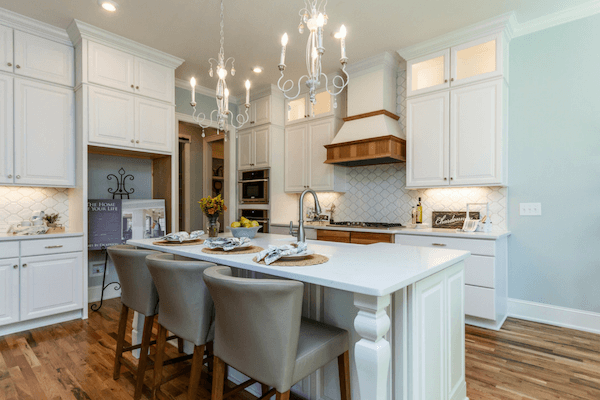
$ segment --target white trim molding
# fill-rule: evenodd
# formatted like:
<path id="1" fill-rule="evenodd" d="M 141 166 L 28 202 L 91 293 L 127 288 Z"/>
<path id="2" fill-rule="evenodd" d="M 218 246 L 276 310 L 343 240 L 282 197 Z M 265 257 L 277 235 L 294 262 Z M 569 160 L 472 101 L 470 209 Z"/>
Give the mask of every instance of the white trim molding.
<path id="1" fill-rule="evenodd" d="M 508 298 L 508 316 L 515 318 L 583 331 L 600 334 L 600 313 L 585 311 L 523 300 Z"/>
<path id="2" fill-rule="evenodd" d="M 600 13 L 600 0 L 593 0 L 582 4 L 540 17 L 516 25 L 514 35 L 515 37 L 529 34 L 580 19 Z"/>
<path id="3" fill-rule="evenodd" d="M 73 47 L 73 45 L 66 30 L 54 26 L 2 8 L 0 8 L 0 24 L 8 26 L 11 28 L 38 36 L 63 44 Z"/>

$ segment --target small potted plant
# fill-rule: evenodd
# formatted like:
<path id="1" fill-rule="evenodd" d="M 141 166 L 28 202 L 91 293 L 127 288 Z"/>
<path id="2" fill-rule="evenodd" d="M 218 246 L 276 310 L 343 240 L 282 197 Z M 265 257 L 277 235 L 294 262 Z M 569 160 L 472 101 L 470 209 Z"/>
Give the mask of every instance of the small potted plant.
<path id="1" fill-rule="evenodd" d="M 217 237 L 219 232 L 220 225 L 218 221 L 218 217 L 228 209 L 220 195 L 219 195 L 215 197 L 207 197 L 203 198 L 198 202 L 203 212 L 208 218 L 207 231 L 209 237 Z"/>

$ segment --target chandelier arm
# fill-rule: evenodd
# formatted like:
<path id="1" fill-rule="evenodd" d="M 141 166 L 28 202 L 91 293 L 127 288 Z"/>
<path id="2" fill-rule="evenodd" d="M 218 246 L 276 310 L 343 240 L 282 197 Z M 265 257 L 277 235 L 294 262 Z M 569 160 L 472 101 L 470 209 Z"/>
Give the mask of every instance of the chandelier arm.
<path id="1" fill-rule="evenodd" d="M 281 76 L 278 81 L 278 87 L 282 92 L 285 98 L 289 100 L 291 100 L 295 99 L 299 96 L 301 88 L 301 82 L 303 78 L 309 79 L 309 76 L 305 75 L 302 76 L 298 81 L 298 90 L 295 96 L 288 96 L 287 93 L 292 90 L 294 85 L 293 80 L 289 79 L 284 82 L 283 86 L 281 85 L 281 81 L 284 77 L 284 73 L 285 72 L 281 71 Z M 285 88 L 288 84 L 290 85 L 288 89 Z"/>
<path id="2" fill-rule="evenodd" d="M 232 66 L 235 61 L 234 57 L 229 57 L 224 63 L 224 68 L 226 68 L 229 61 L 232 61 Z"/>
<path id="3" fill-rule="evenodd" d="M 197 112 L 196 107 L 193 107 L 194 111 L 193 116 L 193 118 L 198 125 L 204 129 L 210 126 L 212 122 L 212 114 L 210 122 L 205 125 L 204 126 L 204 121 L 208 121 L 205 114 L 201 112 Z"/>
<path id="4" fill-rule="evenodd" d="M 349 76 L 344 66 L 342 70 L 345 74 L 346 76 L 346 80 L 344 81 L 343 77 L 339 75 L 336 75 L 332 80 L 332 86 L 339 90 L 330 91 L 329 88 L 328 82 L 328 78 L 326 74 L 322 73 L 321 74 L 325 79 L 325 87 L 327 92 L 331 95 L 336 96 L 342 92 L 344 88 L 348 85 L 349 80 Z M 336 81 L 337 79 L 341 80 L 341 84 L 337 84 Z"/>
<path id="5" fill-rule="evenodd" d="M 235 117 L 235 121 L 240 125 L 235 126 L 233 114 L 230 110 L 227 114 L 229 115 L 231 121 L 229 124 L 235 128 L 237 130 L 247 123 L 250 118 L 249 113 L 249 107 L 246 107 L 245 115 L 240 113 Z"/>

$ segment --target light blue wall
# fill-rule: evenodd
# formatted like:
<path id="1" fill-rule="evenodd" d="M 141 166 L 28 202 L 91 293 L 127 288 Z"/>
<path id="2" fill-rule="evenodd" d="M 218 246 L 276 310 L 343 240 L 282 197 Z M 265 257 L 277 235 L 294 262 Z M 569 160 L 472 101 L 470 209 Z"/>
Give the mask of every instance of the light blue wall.
<path id="1" fill-rule="evenodd" d="M 510 43 L 510 93 L 508 227 L 513 234 L 509 241 L 509 297 L 588 311 L 600 312 L 600 14 L 515 39 Z M 535 217 L 519 216 L 520 202 L 541 202 L 543 216 Z"/>
<path id="2" fill-rule="evenodd" d="M 193 115 L 193 109 L 190 104 L 191 100 L 191 90 L 175 87 L 175 94 L 176 112 L 191 115 Z M 204 112 L 210 118 L 210 112 L 216 109 L 216 98 L 197 93 L 196 94 L 196 101 L 197 105 L 196 108 L 198 112 Z M 235 117 L 237 114 L 237 105 L 231 102 L 229 106 Z"/>

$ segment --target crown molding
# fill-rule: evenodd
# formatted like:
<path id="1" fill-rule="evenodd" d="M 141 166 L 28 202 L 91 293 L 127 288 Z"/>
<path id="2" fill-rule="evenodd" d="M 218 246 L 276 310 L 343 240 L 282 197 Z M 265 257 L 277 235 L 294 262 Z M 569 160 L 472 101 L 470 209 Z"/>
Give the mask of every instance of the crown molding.
<path id="1" fill-rule="evenodd" d="M 580 19 L 600 13 L 600 0 L 594 0 L 560 11 L 521 23 L 516 25 L 515 32 L 515 37 L 526 35 Z"/>
<path id="2" fill-rule="evenodd" d="M 77 45 L 82 39 L 90 40 L 131 54 L 146 59 L 150 60 L 171 68 L 175 69 L 181 65 L 185 60 L 171 55 L 136 42 L 126 38 L 96 27 L 78 20 L 74 19 L 66 30 L 69 36 L 73 45 Z"/>
<path id="3" fill-rule="evenodd" d="M 63 44 L 73 47 L 73 45 L 66 31 L 56 27 L 2 8 L 0 8 L 0 24 L 5 25 L 11 28 L 38 36 Z"/>
<path id="4" fill-rule="evenodd" d="M 493 18 L 482 21 L 477 23 L 411 46 L 406 47 L 396 52 L 405 60 L 410 60 L 476 39 L 487 36 L 503 33 L 508 43 L 512 39 L 517 21 L 513 12 L 509 12 Z"/>
<path id="5" fill-rule="evenodd" d="M 389 69 L 397 70 L 401 60 L 396 53 L 388 52 L 384 52 L 372 57 L 367 58 L 347 66 L 348 75 L 358 76 L 371 71 L 375 68 L 376 69 L 386 68 Z"/>
<path id="6" fill-rule="evenodd" d="M 210 89 L 196 84 L 195 89 L 196 94 L 198 94 L 213 98 L 216 96 L 215 89 Z M 182 79 L 176 78 L 175 81 L 175 86 L 179 88 L 187 90 L 191 92 L 191 86 L 189 82 Z M 237 96 L 229 95 L 229 102 L 238 105 L 239 100 Z"/>

